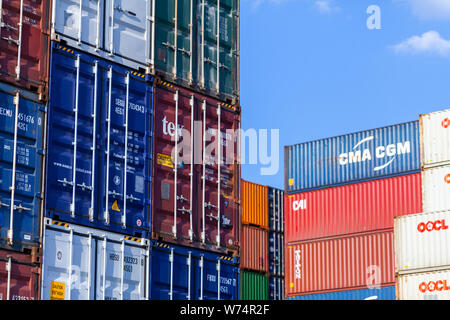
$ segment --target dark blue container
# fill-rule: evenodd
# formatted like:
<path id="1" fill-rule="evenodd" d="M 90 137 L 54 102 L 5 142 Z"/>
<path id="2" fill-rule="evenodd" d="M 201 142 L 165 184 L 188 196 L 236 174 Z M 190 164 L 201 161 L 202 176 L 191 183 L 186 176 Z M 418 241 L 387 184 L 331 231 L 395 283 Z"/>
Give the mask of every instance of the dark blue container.
<path id="1" fill-rule="evenodd" d="M 53 42 L 51 58 L 48 145 L 46 192 L 46 215 L 54 219 L 139 237 L 148 237 L 150 225 L 151 203 L 151 176 L 153 92 L 153 77 L 140 74 L 124 67 Z"/>
<path id="2" fill-rule="evenodd" d="M 154 241 L 152 241 L 150 264 L 150 300 L 239 300 L 240 277 L 239 258 L 227 257 L 215 253 Z M 220 287 L 218 284 L 218 279 L 220 279 Z"/>
<path id="3" fill-rule="evenodd" d="M 46 107 L 42 104 L 38 103 L 39 99 L 37 95 L 0 82 L 0 247 L 20 251 L 40 245 L 40 223 L 42 199 L 42 170 L 44 159 L 43 143 L 45 135 Z M 15 176 L 14 190 L 10 189 L 13 185 L 12 176 Z M 10 208 L 13 201 L 14 207 Z"/>
<path id="4" fill-rule="evenodd" d="M 269 300 L 284 300 L 284 277 L 274 276 L 269 276 L 269 281 L 268 279 L 269 287 Z"/>
<path id="5" fill-rule="evenodd" d="M 308 295 L 304 295 L 293 297 L 288 298 L 288 300 L 395 300 L 395 286 L 388 286 L 386 287 L 382 287 L 378 289 L 361 289 L 353 290 L 337 291 L 333 292 L 316 294 Z"/>
<path id="6" fill-rule="evenodd" d="M 284 276 L 284 234 L 279 232 L 273 231 L 269 231 L 269 246 L 268 244 L 269 253 L 268 257 L 269 261 L 269 275 Z"/>
<path id="7" fill-rule="evenodd" d="M 310 190 L 386 177 L 421 172 L 420 157 L 419 121 L 405 123 L 314 141 L 285 147 L 285 191 L 290 194 Z"/>
<path id="8" fill-rule="evenodd" d="M 269 215 L 269 229 L 275 231 L 279 232 L 284 233 L 284 191 L 274 188 L 268 186 L 268 201 L 269 207 L 268 211 Z"/>

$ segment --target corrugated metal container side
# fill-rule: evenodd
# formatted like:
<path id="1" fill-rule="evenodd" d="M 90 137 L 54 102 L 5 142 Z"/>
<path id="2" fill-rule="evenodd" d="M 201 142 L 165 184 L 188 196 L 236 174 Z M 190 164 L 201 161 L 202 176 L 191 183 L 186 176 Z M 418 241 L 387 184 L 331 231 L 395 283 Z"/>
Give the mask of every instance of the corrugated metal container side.
<path id="1" fill-rule="evenodd" d="M 89 53 L 115 62 L 137 70 L 142 73 L 147 73 L 152 70 L 154 62 L 154 38 L 154 0 L 125 0 L 103 1 L 61 0 L 52 2 L 51 39 L 56 41 L 63 45 L 68 45 Z"/>
<path id="2" fill-rule="evenodd" d="M 310 294 L 342 289 L 358 289 L 373 286 L 381 286 L 394 283 L 394 236 L 392 229 L 387 231 L 354 235 L 317 241 L 303 242 L 296 244 L 287 244 L 286 248 L 285 291 L 287 296 L 295 296 L 301 294 Z"/>
<path id="3" fill-rule="evenodd" d="M 241 244 L 241 268 L 266 273 L 268 273 L 269 269 L 268 256 L 268 245 L 269 241 L 268 236 L 268 232 L 267 230 L 252 226 L 242 225 L 241 228 L 242 233 L 241 236 L 242 243 Z"/>
<path id="4" fill-rule="evenodd" d="M 268 279 L 267 275 L 256 273 L 257 272 L 245 271 L 243 270 L 241 273 L 241 300 L 269 300 L 269 288 Z"/>
<path id="5" fill-rule="evenodd" d="M 446 266 L 450 268 L 450 252 L 449 248 L 450 240 L 450 210 L 437 212 L 425 213 L 400 217 L 396 218 L 394 223 L 395 243 L 395 271 L 404 273 L 419 272 L 413 270 L 422 269 L 428 269 L 438 267 Z"/>
<path id="6" fill-rule="evenodd" d="M 414 174 L 370 181 L 317 190 L 285 196 L 286 241 L 290 243 L 294 242 L 321 238 L 387 229 L 393 229 L 393 220 L 395 216 L 411 214 L 422 212 L 422 192 L 421 173 Z"/>
<path id="7" fill-rule="evenodd" d="M 241 218 L 242 224 L 256 225 L 262 228 L 268 229 L 269 225 L 268 224 L 268 211 L 269 207 L 268 196 L 268 187 L 254 183 L 243 180 L 241 182 L 241 211 L 242 209 Z"/>
<path id="8" fill-rule="evenodd" d="M 150 289 L 150 300 L 240 300 L 239 292 L 240 284 L 239 258 L 223 256 L 216 253 L 160 242 L 152 241 L 151 260 Z"/>
<path id="9" fill-rule="evenodd" d="M 441 270 L 410 274 L 400 275 L 396 276 L 396 294 L 397 300 L 450 300 L 450 269 L 445 270 Z"/>
<path id="10" fill-rule="evenodd" d="M 0 249 L 0 300 L 39 300 L 40 294 L 40 277 L 41 267 L 35 256 L 2 249 Z"/>
<path id="11" fill-rule="evenodd" d="M 269 213 L 269 229 L 277 232 L 284 233 L 284 191 L 270 187 L 268 187 L 268 199 L 269 207 L 268 211 Z"/>
<path id="12" fill-rule="evenodd" d="M 358 182 L 366 180 L 411 173 L 420 171 L 419 121 L 410 122 L 374 129 L 285 147 L 285 191 L 291 193 L 338 185 Z"/>
<path id="13" fill-rule="evenodd" d="M 152 239 L 224 253 L 231 251 L 237 254 L 239 247 L 239 188 L 240 166 L 237 161 L 237 140 L 227 131 L 239 129 L 240 123 L 239 109 L 202 95 L 162 81 L 158 81 L 155 90 L 154 155 L 155 163 L 153 175 L 153 194 Z M 219 126 L 222 138 L 216 140 L 217 130 Z M 179 157 L 172 154 L 172 150 L 179 150 Z M 221 159 L 219 164 L 219 151 Z"/>
<path id="14" fill-rule="evenodd" d="M 149 294 L 148 289 L 149 269 L 149 241 L 142 238 L 136 238 L 119 234 L 57 221 L 45 218 L 42 273 L 41 296 L 43 300 L 148 300 Z"/>
<path id="15" fill-rule="evenodd" d="M 420 129 L 421 149 L 422 167 L 430 167 L 450 164 L 450 150 L 448 147 L 450 144 L 450 109 L 439 111 L 427 114 L 420 115 Z"/>
<path id="16" fill-rule="evenodd" d="M 269 254 L 268 258 L 269 268 L 269 275 L 284 276 L 284 235 L 285 234 L 273 231 L 269 231 Z"/>
<path id="17" fill-rule="evenodd" d="M 268 281 L 269 285 L 269 300 L 285 300 L 284 297 L 284 290 L 285 286 L 284 281 L 284 277 L 274 276 L 270 276 Z"/>
<path id="18" fill-rule="evenodd" d="M 153 77 L 139 74 L 129 69 L 53 42 L 51 65 L 51 75 L 49 113 L 46 191 L 46 215 L 55 219 L 139 237 L 146 237 L 150 227 L 151 199 L 153 90 Z"/>
<path id="19" fill-rule="evenodd" d="M 429 212 L 438 211 L 450 209 L 450 165 L 448 166 L 443 166 L 437 167 L 427 168 L 422 171 L 422 182 L 423 204 L 423 212 Z"/>
<path id="20" fill-rule="evenodd" d="M 301 295 L 287 298 L 290 300 L 395 300 L 395 286 L 393 285 L 376 288 L 368 288 L 353 290 L 343 290 L 317 294 L 305 295 Z"/>
<path id="21" fill-rule="evenodd" d="M 49 47 L 50 39 L 49 34 L 50 14 L 49 1 L 45 0 L 1 0 L 0 5 L 0 80 L 8 82 L 16 86 L 22 87 L 39 94 L 39 100 L 46 101 L 47 97 L 48 71 L 49 65 Z"/>
<path id="22" fill-rule="evenodd" d="M 42 198 L 45 152 L 45 132 L 47 116 L 47 108 L 42 104 L 38 103 L 39 97 L 34 93 L 0 82 L 0 200 L 0 247 L 14 250 L 23 251 L 40 245 L 40 225 L 42 213 Z"/>

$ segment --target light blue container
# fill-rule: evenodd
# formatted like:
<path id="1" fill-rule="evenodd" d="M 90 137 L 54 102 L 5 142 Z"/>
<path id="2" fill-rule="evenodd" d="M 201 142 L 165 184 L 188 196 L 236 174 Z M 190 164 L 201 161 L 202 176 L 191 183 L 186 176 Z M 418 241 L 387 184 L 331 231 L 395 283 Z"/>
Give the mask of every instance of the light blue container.
<path id="1" fill-rule="evenodd" d="M 382 287 L 378 289 L 366 289 L 348 290 L 316 294 L 308 295 L 304 295 L 293 297 L 288 298 L 288 300 L 395 300 L 395 286 L 388 286 L 386 287 Z"/>

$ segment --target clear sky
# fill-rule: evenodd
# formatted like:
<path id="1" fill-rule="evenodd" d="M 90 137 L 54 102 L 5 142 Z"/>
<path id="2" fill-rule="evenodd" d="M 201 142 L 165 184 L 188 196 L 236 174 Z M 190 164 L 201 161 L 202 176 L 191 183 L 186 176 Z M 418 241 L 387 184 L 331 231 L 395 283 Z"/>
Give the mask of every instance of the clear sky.
<path id="1" fill-rule="evenodd" d="M 241 81 L 242 129 L 280 129 L 280 166 L 277 175 L 261 175 L 261 165 L 242 165 L 242 178 L 247 180 L 284 189 L 284 146 L 418 119 L 419 114 L 450 108 L 450 0 L 241 0 L 240 24 L 241 28 Z M 373 15 L 366 13 L 369 5 L 377 5 L 380 9 L 381 29 L 368 29 L 367 20 Z"/>

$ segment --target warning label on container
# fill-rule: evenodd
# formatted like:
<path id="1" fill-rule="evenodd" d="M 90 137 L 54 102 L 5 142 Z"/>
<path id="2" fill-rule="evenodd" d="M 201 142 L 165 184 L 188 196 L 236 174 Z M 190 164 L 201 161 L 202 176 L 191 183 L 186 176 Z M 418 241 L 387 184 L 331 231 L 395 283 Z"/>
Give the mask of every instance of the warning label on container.
<path id="1" fill-rule="evenodd" d="M 174 168 L 174 165 L 172 161 L 172 157 L 164 154 L 157 153 L 157 164 L 159 165 L 166 166 L 172 168 Z"/>
<path id="2" fill-rule="evenodd" d="M 120 209 L 118 205 L 118 201 L 116 199 L 112 205 L 111 209 L 114 211 L 120 212 Z"/>
<path id="3" fill-rule="evenodd" d="M 50 296 L 50 300 L 64 300 L 65 294 L 65 283 L 58 282 L 54 281 L 51 281 Z"/>
<path id="4" fill-rule="evenodd" d="M 289 179 L 288 184 L 289 182 L 289 186 L 293 186 L 294 184 L 294 179 Z"/>

